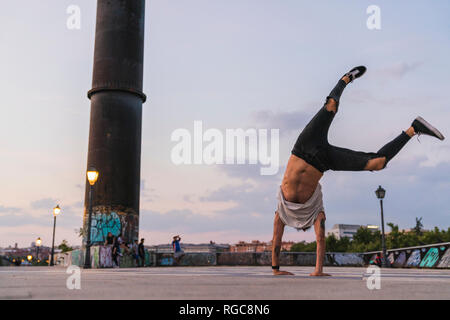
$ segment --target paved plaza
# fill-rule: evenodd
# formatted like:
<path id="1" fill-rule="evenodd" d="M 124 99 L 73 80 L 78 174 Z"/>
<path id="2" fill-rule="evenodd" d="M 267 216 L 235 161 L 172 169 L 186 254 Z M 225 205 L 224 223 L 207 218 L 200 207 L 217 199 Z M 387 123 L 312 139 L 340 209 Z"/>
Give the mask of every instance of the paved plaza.
<path id="1" fill-rule="evenodd" d="M 381 289 L 368 290 L 367 281 L 370 275 L 366 273 L 366 268 L 336 267 L 326 267 L 324 271 L 333 275 L 330 277 L 322 278 L 308 277 L 313 267 L 287 267 L 282 269 L 293 272 L 294 276 L 275 277 L 271 273 L 270 267 L 169 267 L 122 269 L 101 269 L 81 270 L 81 289 L 68 289 L 66 283 L 71 274 L 66 273 L 66 268 L 58 267 L 1 267 L 0 272 L 0 299 L 187 299 L 329 299 L 450 299 L 450 270 L 398 269 L 381 269 Z"/>

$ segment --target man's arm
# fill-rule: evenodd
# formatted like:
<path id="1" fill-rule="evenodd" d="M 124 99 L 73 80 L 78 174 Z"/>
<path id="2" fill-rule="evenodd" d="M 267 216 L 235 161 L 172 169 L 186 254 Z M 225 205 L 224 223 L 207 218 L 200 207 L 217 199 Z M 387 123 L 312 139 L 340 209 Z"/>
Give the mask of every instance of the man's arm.
<path id="1" fill-rule="evenodd" d="M 323 264 L 325 253 L 325 249 L 326 245 L 325 240 L 325 215 L 322 211 L 318 216 L 314 224 L 315 231 L 316 235 L 316 242 L 317 246 L 316 255 L 316 264 L 315 271 L 309 275 L 311 276 L 331 276 L 328 274 L 323 273 Z"/>
<path id="2" fill-rule="evenodd" d="M 279 258 L 281 250 L 282 237 L 284 232 L 284 224 L 279 217 L 278 211 L 275 215 L 274 224 L 273 236 L 272 245 L 272 264 L 273 274 L 276 275 L 293 275 L 292 273 L 284 271 L 280 271 L 279 268 Z"/>

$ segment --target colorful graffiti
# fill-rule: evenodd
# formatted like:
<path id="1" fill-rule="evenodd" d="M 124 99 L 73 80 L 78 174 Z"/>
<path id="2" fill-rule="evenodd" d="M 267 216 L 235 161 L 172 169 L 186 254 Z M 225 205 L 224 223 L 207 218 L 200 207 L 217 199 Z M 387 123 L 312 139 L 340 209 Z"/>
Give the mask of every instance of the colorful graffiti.
<path id="1" fill-rule="evenodd" d="M 110 213 L 96 213 L 92 215 L 91 226 L 91 240 L 93 243 L 100 242 L 104 242 L 108 233 L 111 232 L 114 236 L 118 236 L 121 232 L 121 221 L 118 214 L 115 211 Z"/>
<path id="2" fill-rule="evenodd" d="M 133 214 L 123 214 L 122 216 L 121 214 L 122 220 L 122 232 L 123 236 L 126 241 L 131 242 L 138 238 L 137 237 L 139 231 L 138 227 L 139 223 L 139 218 L 137 215 Z"/>
<path id="3" fill-rule="evenodd" d="M 361 255 L 354 253 L 336 253 L 334 254 L 329 254 L 329 258 L 332 262 L 333 265 L 343 266 L 348 265 L 356 266 L 360 266 L 364 265 L 364 261 Z"/>
<path id="4" fill-rule="evenodd" d="M 439 249 L 437 248 L 430 248 L 422 260 L 419 266 L 422 267 L 432 268 L 437 262 L 439 259 Z"/>
<path id="5" fill-rule="evenodd" d="M 409 267 L 415 267 L 419 266 L 419 265 L 421 261 L 421 257 L 420 250 L 414 250 L 411 254 L 409 258 L 406 263 L 406 266 Z"/>
<path id="6" fill-rule="evenodd" d="M 444 255 L 442 257 L 437 267 L 440 268 L 449 268 L 450 266 L 450 248 L 448 248 Z"/>
<path id="7" fill-rule="evenodd" d="M 392 253 L 389 254 L 387 258 L 388 261 L 391 265 L 394 264 L 395 260 L 395 256 L 393 251 Z"/>
<path id="8" fill-rule="evenodd" d="M 72 266 L 73 265 L 82 266 L 83 262 L 84 264 L 84 260 L 83 251 L 81 250 L 75 250 L 71 251 L 71 255 L 70 257 Z"/>
<path id="9" fill-rule="evenodd" d="M 393 266 L 397 267 L 401 267 L 405 264 L 406 260 L 406 253 L 405 251 L 401 251 L 394 263 L 393 262 Z"/>
<path id="10" fill-rule="evenodd" d="M 172 257 L 162 257 L 159 264 L 162 266 L 169 266 L 173 265 L 174 261 Z"/>
<path id="11" fill-rule="evenodd" d="M 102 268 L 109 268 L 113 267 L 112 254 L 112 247 L 110 246 L 100 246 L 99 251 L 99 267 Z"/>
<path id="12" fill-rule="evenodd" d="M 132 209 L 121 206 L 95 206 L 93 209 L 90 232 L 91 232 L 91 242 L 95 244 L 103 244 L 107 236 L 108 232 L 111 232 L 115 237 L 122 233 L 122 238 L 126 243 L 130 243 L 138 239 L 139 228 L 139 215 Z M 84 219 L 84 225 L 86 229 L 88 219 L 87 218 L 89 213 L 85 212 Z M 86 243 L 86 238 L 84 237 L 82 242 Z"/>

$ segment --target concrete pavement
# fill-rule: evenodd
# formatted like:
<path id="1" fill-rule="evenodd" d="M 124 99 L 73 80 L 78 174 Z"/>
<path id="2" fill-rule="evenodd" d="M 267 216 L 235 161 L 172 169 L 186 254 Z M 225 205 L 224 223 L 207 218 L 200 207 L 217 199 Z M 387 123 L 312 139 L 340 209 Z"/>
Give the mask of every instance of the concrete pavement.
<path id="1" fill-rule="evenodd" d="M 66 273 L 66 267 L 0 267 L 0 299 L 187 299 L 300 299 L 450 299 L 450 270 L 425 269 L 381 269 L 381 289 L 368 290 L 367 281 L 370 275 L 366 273 L 366 268 L 336 267 L 326 267 L 325 272 L 332 274 L 332 277 L 318 278 L 308 276 L 313 267 L 287 267 L 281 269 L 293 272 L 294 276 L 274 277 L 271 273 L 270 267 L 216 267 L 169 267 L 126 269 L 101 269 L 81 270 L 80 282 L 81 289 L 68 290 L 66 282 L 71 275 Z"/>

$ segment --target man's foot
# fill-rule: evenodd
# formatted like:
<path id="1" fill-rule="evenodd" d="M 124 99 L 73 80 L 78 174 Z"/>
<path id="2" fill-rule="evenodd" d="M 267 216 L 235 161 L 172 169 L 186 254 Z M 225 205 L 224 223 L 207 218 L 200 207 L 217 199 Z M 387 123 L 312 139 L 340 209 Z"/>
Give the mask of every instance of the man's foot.
<path id="1" fill-rule="evenodd" d="M 347 73 L 345 74 L 343 78 L 346 83 L 352 82 L 354 80 L 362 76 L 366 71 L 366 67 L 364 66 L 359 66 L 352 69 Z M 346 78 L 348 79 L 345 79 Z"/>
<path id="2" fill-rule="evenodd" d="M 295 274 L 286 271 L 274 270 L 273 269 L 273 274 L 276 275 L 293 275 Z"/>
<path id="3" fill-rule="evenodd" d="M 330 276 L 332 275 L 321 272 L 314 271 L 314 272 L 309 275 L 312 276 Z"/>
<path id="4" fill-rule="evenodd" d="M 422 118 L 422 117 L 418 116 L 413 122 L 411 126 L 413 127 L 416 134 L 421 135 L 419 134 L 429 135 L 437 138 L 441 140 L 444 140 L 445 138 L 441 132 Z"/>

